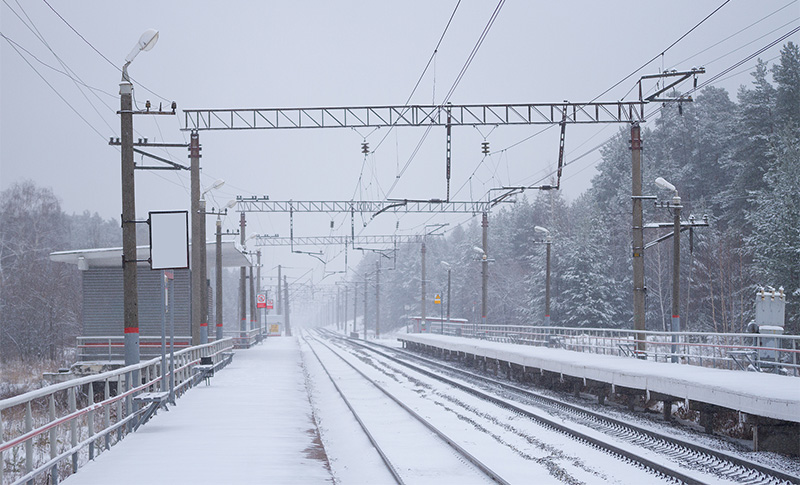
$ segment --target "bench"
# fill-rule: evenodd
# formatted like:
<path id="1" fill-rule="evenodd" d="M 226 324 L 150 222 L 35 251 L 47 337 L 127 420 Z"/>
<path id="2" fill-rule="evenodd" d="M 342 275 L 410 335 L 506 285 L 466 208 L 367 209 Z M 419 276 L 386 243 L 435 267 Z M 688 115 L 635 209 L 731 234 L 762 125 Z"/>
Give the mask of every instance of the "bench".
<path id="1" fill-rule="evenodd" d="M 133 401 L 136 404 L 146 408 L 144 412 L 134 427 L 135 432 L 141 425 L 146 423 L 154 414 L 155 416 L 157 410 L 163 406 L 166 410 L 166 404 L 169 397 L 169 392 L 165 391 L 163 392 L 152 392 L 144 393 L 134 396 Z"/>
<path id="2" fill-rule="evenodd" d="M 737 351 L 729 351 L 728 356 L 736 363 L 740 370 L 754 370 L 760 373 L 760 369 L 758 365 L 757 354 L 756 350 L 739 350 Z"/>
<path id="3" fill-rule="evenodd" d="M 206 384 L 210 386 L 210 378 L 214 376 L 215 366 L 212 357 L 200 357 L 200 364 L 196 365 L 193 369 L 194 375 L 194 385 L 198 384 L 201 380 L 205 380 Z"/>

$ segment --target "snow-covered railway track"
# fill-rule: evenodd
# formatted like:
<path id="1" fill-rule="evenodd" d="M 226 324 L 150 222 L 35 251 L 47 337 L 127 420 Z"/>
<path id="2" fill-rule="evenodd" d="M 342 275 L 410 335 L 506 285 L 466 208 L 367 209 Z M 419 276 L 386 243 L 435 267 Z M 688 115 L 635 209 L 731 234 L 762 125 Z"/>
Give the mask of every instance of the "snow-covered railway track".
<path id="1" fill-rule="evenodd" d="M 800 482 L 798 478 L 771 468 L 716 450 L 659 433 L 577 406 L 538 394 L 511 384 L 440 363 L 402 350 L 370 342 L 357 341 L 330 334 L 350 344 L 380 355 L 415 371 L 457 387 L 467 392 L 490 399 L 502 406 L 506 406 L 537 421 L 546 419 L 539 414 L 527 411 L 504 399 L 475 389 L 475 385 L 479 384 L 494 389 L 501 389 L 514 395 L 514 401 L 536 406 L 553 414 L 559 418 L 583 425 L 601 432 L 618 441 L 630 443 L 666 458 L 676 465 L 667 468 L 662 464 L 654 463 L 657 470 L 684 482 L 701 481 L 677 472 L 673 469 L 681 467 L 687 470 L 697 470 L 710 477 L 729 483 L 766 484 L 796 484 Z M 466 385 L 429 370 L 433 367 L 468 380 Z M 623 454 L 632 460 L 642 460 L 636 453 Z M 427 369 L 411 364 L 409 360 L 423 363 Z M 603 448 L 603 442 L 595 445 Z M 567 433 L 571 433 L 570 429 L 563 429 Z M 390 356 L 386 351 L 396 354 Z"/>
<path id="2" fill-rule="evenodd" d="M 509 483 L 474 457 L 430 422 L 377 382 L 365 374 L 329 345 L 315 338 L 304 338 L 305 342 L 374 447 L 398 484 L 411 483 L 440 483 L 453 481 L 457 483 Z"/>
<path id="3" fill-rule="evenodd" d="M 474 455 L 502 474 L 510 483 L 706 483 L 693 476 L 679 473 L 630 453 L 625 447 L 615 448 L 598 439 L 599 433 L 583 434 L 566 429 L 561 423 L 529 419 L 515 409 L 456 386 L 444 384 L 424 374 L 412 371 L 376 353 L 365 354 L 363 349 L 355 349 L 341 340 L 330 338 L 333 342 L 365 371 L 397 389 L 419 413 L 432 417 L 439 427 L 458 440 Z"/>

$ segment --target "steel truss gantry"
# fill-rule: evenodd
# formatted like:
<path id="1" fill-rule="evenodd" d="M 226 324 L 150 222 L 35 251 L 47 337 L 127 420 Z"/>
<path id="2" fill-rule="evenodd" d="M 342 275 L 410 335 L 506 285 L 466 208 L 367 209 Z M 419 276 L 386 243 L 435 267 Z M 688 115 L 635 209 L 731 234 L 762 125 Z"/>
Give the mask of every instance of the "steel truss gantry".
<path id="1" fill-rule="evenodd" d="M 375 244 L 408 244 L 421 243 L 425 236 L 423 235 L 385 235 L 363 236 L 333 236 L 285 237 L 257 235 L 254 238 L 256 246 L 290 246 L 294 245 L 303 246 L 341 245 L 354 244 L 362 245 Z"/>
<path id="2" fill-rule="evenodd" d="M 312 128 L 368 128 L 410 126 L 464 126 L 552 124 L 564 122 L 570 124 L 629 123 L 645 121 L 644 110 L 647 100 L 634 101 L 531 103 L 507 104 L 435 105 L 287 108 L 207 109 L 184 110 L 184 130 L 206 131 L 211 130 L 285 129 Z"/>
<path id="3" fill-rule="evenodd" d="M 411 200 L 359 201 L 273 201 L 266 197 L 254 197 L 246 198 L 239 196 L 237 200 L 236 211 L 240 212 L 331 213 L 371 213 L 375 215 L 385 212 L 408 213 L 465 213 L 476 214 L 489 212 L 493 204 L 488 201 L 453 201 L 447 202 L 441 199 L 421 200 Z"/>

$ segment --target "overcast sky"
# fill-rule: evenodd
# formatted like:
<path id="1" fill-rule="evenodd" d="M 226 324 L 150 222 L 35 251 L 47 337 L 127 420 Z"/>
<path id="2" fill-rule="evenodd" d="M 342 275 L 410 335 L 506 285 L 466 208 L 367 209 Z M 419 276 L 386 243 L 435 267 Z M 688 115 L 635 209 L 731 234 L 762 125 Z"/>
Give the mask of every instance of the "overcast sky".
<path id="1" fill-rule="evenodd" d="M 27 179 L 53 189 L 67 213 L 96 212 L 105 218 L 120 218 L 120 150 L 107 144 L 110 137 L 119 137 L 119 67 L 144 30 L 159 29 L 160 39 L 151 51 L 141 53 L 130 67 L 137 105 L 177 102 L 179 116 L 135 117 L 135 136 L 155 141 L 187 142 L 180 109 L 400 105 L 406 102 L 440 38 L 458 1 L 311 1 L 299 2 L 116 1 L 3 0 L 0 14 L 0 116 L 0 191 Z M 725 1 L 676 0 L 671 2 L 507 0 L 449 101 L 458 104 L 590 101 L 633 73 L 599 100 L 634 100 L 637 77 L 663 70 L 704 66 L 710 79 L 800 24 L 800 2 L 783 0 L 732 0 L 674 46 L 667 49 Z M 220 207 L 237 195 L 267 195 L 273 200 L 380 200 L 387 198 L 445 198 L 445 128 L 434 128 L 392 191 L 388 191 L 423 136 L 424 128 L 385 130 L 352 129 L 200 132 L 204 188 L 221 178 L 227 183 L 210 194 L 209 207 Z M 540 126 L 514 127 L 453 128 L 452 200 L 484 200 L 489 187 L 545 182 L 556 166 L 559 130 Z M 496 1 L 462 0 L 431 64 L 410 101 L 414 104 L 441 104 L 497 7 Z M 563 193 L 572 200 L 589 186 L 600 152 L 585 153 L 621 129 L 616 125 L 572 126 L 567 127 Z M 149 210 L 188 210 L 189 172 L 136 171 L 137 217 L 144 218 Z M 386 216 L 365 228 L 356 228 L 364 234 L 418 234 L 426 223 L 464 223 L 470 216 Z M 349 215 L 295 215 L 295 236 L 350 234 Z M 248 214 L 248 233 L 289 235 L 288 215 Z M 312 268 L 318 281 L 323 267 L 310 257 L 269 250 L 264 253 L 266 270 L 277 264 Z M 752 59 L 715 83 L 732 93 L 751 81 Z M 327 272 L 345 269 L 340 248 L 324 248 Z M 188 165 L 185 149 L 155 152 Z M 758 57 L 774 62 L 784 41 Z M 365 159 L 360 146 L 365 139 L 375 151 Z M 239 217 L 228 215 L 224 227 L 235 230 Z M 488 140 L 493 154 L 484 158 L 480 146 Z"/>

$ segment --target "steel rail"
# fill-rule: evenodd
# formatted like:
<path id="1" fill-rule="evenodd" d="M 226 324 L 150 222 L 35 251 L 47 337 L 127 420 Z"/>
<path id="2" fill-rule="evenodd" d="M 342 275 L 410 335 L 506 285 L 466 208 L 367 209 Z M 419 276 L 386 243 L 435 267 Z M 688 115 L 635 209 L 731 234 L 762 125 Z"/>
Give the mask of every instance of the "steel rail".
<path id="1" fill-rule="evenodd" d="M 403 365 L 441 381 L 459 386 L 460 384 L 438 374 L 432 373 L 370 347 L 374 346 L 383 348 L 450 372 L 513 392 L 566 413 L 581 415 L 610 429 L 625 430 L 633 437 L 628 440 L 643 438 L 660 441 L 673 450 L 682 448 L 690 451 L 697 455 L 692 461 L 695 465 L 700 463 L 714 473 L 730 478 L 731 466 L 741 468 L 738 472 L 743 478 L 743 483 L 779 483 L 800 484 L 800 479 L 778 470 L 693 443 L 652 431 L 599 413 L 527 390 L 514 385 L 440 363 L 403 350 L 371 342 L 367 343 L 335 335 L 340 339 L 372 351 Z M 762 482 L 754 482 L 754 477 L 749 475 L 749 471 L 754 471 L 762 475 Z M 707 461 L 709 457 L 719 461 L 713 465 Z M 474 388 L 465 387 L 470 393 Z M 615 436 L 621 436 L 616 431 Z"/>
<path id="2" fill-rule="evenodd" d="M 483 392 L 453 380 L 413 365 L 379 351 L 364 344 L 335 334 L 336 338 L 351 344 L 355 344 L 422 374 L 445 383 L 484 400 L 513 411 L 534 421 L 543 427 L 555 430 L 576 440 L 587 444 L 595 448 L 617 457 L 624 461 L 634 463 L 643 468 L 651 470 L 654 475 L 692 485 L 699 485 L 704 483 L 695 478 L 673 470 L 660 463 L 639 456 L 629 451 L 605 442 L 550 419 L 535 414 L 506 400 Z"/>
<path id="3" fill-rule="evenodd" d="M 429 421 L 420 415 L 399 399 L 360 370 L 334 350 L 327 344 L 318 339 L 314 339 L 327 348 L 366 380 L 406 411 L 413 417 L 447 444 L 483 473 L 496 482 L 505 485 L 510 485 L 510 483 L 502 478 L 499 474 L 493 471 L 443 432 L 437 428 Z"/>

